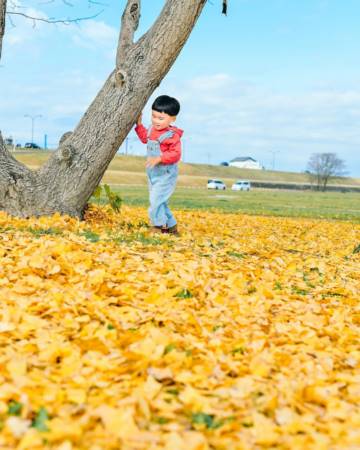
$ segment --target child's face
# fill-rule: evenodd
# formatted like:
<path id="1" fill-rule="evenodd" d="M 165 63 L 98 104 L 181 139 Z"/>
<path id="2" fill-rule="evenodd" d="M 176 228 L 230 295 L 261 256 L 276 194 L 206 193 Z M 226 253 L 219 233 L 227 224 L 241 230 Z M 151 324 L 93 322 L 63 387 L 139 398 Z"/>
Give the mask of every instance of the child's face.
<path id="1" fill-rule="evenodd" d="M 152 124 L 155 129 L 160 130 L 167 128 L 170 124 L 176 120 L 176 116 L 171 116 L 165 113 L 152 110 L 152 114 L 151 118 Z"/>

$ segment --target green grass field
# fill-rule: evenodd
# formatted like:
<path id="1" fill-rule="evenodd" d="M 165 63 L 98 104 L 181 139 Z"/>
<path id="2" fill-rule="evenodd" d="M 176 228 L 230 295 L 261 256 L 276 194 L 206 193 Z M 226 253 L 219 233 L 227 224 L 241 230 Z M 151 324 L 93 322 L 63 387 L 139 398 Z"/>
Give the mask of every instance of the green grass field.
<path id="1" fill-rule="evenodd" d="M 352 221 L 360 223 L 360 195 L 356 193 L 341 193 L 333 192 L 329 193 L 315 192 L 269 190 L 253 190 L 249 192 L 219 191 L 212 191 L 205 188 L 200 189 L 194 188 L 183 188 L 179 187 L 171 199 L 170 206 L 175 209 L 185 209 L 216 210 L 226 213 L 242 213 L 254 215 L 271 215 L 278 216 L 332 219 Z M 113 190 L 122 197 L 124 204 L 142 206 L 148 206 L 148 194 L 146 186 L 113 186 Z"/>

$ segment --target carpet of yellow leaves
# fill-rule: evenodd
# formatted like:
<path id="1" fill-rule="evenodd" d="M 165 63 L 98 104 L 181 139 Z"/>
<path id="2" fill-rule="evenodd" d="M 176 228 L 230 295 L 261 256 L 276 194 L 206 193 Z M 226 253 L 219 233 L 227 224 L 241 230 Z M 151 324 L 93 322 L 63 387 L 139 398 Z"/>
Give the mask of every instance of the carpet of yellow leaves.
<path id="1" fill-rule="evenodd" d="M 360 448 L 360 281 L 359 260 L 360 224 L 198 212 L 178 212 L 182 237 L 152 236 L 145 225 L 145 209 L 124 207 L 119 216 L 100 208 L 90 210 L 85 222 L 62 216 L 27 220 L 9 217 L 0 212 L 0 448 L 76 450 L 147 449 L 189 450 L 306 449 L 339 450 Z"/>

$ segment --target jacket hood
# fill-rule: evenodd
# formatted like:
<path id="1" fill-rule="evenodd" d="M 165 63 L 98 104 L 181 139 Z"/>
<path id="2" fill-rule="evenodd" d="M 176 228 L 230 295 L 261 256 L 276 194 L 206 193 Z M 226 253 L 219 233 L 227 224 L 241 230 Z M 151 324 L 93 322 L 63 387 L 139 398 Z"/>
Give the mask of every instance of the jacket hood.
<path id="1" fill-rule="evenodd" d="M 182 136 L 184 132 L 182 129 L 178 128 L 175 126 L 170 126 L 169 129 L 175 133 L 178 134 L 179 137 L 183 137 Z"/>

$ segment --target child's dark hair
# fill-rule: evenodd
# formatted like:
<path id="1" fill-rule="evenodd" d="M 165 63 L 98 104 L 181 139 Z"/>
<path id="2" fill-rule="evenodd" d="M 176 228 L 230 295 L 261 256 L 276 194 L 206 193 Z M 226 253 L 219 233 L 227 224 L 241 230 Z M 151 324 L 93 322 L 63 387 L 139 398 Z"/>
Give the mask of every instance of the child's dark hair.
<path id="1" fill-rule="evenodd" d="M 180 103 L 174 98 L 166 95 L 162 95 L 158 97 L 157 97 L 154 102 L 152 106 L 152 110 L 162 113 L 166 113 L 170 116 L 177 116 L 180 110 Z"/>

